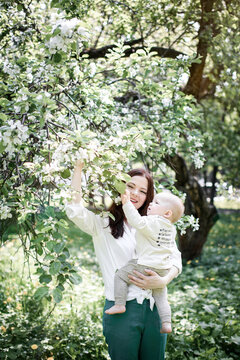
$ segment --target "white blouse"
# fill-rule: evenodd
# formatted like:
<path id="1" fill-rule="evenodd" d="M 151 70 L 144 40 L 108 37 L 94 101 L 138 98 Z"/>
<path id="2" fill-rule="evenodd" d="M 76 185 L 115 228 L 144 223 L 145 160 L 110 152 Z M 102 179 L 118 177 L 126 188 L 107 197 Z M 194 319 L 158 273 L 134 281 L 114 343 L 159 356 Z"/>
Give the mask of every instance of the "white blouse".
<path id="1" fill-rule="evenodd" d="M 75 223 L 81 230 L 91 235 L 93 240 L 94 247 L 97 259 L 99 263 L 103 278 L 105 290 L 105 295 L 108 300 L 114 301 L 114 277 L 116 270 L 122 267 L 131 259 L 136 257 L 135 246 L 136 248 L 135 229 L 130 228 L 124 223 L 124 232 L 123 236 L 117 239 L 112 236 L 108 218 L 97 215 L 85 208 L 82 203 L 75 204 L 66 204 L 66 213 L 69 219 Z M 151 307 L 153 306 L 154 302 L 151 290 L 144 290 L 132 284 L 128 288 L 128 292 L 127 301 L 136 299 L 138 303 L 142 303 L 145 298 L 150 299 Z M 173 255 L 173 265 L 177 267 L 180 274 L 182 269 L 181 258 L 181 254 L 178 252 Z"/>

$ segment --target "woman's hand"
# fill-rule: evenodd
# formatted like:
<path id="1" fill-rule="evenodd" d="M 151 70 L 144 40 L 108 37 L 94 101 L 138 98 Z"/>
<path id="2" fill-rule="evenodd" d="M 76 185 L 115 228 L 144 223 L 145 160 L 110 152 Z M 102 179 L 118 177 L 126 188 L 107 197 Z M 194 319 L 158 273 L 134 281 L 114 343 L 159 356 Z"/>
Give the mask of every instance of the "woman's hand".
<path id="1" fill-rule="evenodd" d="M 76 161 L 75 166 L 82 169 L 84 167 L 84 163 L 83 160 L 80 159 Z"/>
<path id="2" fill-rule="evenodd" d="M 145 273 L 149 275 L 144 275 L 141 273 L 137 271 L 133 271 L 133 272 L 136 276 L 132 275 L 128 275 L 129 279 L 130 279 L 131 283 L 143 289 L 150 289 L 163 288 L 170 283 L 173 278 L 178 274 L 178 270 L 174 265 L 169 271 L 167 275 L 163 277 L 160 276 L 155 272 L 151 270 L 147 269 L 145 269 Z"/>
<path id="3" fill-rule="evenodd" d="M 157 273 L 151 270 L 145 269 L 145 272 L 149 275 L 144 275 L 141 273 L 137 271 L 133 271 L 133 273 L 137 276 L 129 275 L 128 276 L 131 282 L 132 283 L 137 286 L 143 289 L 151 289 L 162 288 L 166 286 L 166 282 L 164 281 L 164 277 L 160 277 Z"/>

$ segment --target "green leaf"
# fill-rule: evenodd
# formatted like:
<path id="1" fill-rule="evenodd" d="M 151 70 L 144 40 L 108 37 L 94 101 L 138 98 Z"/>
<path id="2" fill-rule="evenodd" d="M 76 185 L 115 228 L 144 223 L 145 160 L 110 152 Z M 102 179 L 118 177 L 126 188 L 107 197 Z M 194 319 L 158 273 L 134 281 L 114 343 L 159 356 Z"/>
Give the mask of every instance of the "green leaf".
<path id="1" fill-rule="evenodd" d="M 231 337 L 231 341 L 236 344 L 239 345 L 240 345 L 240 336 L 236 335 L 235 335 Z"/>
<path id="2" fill-rule="evenodd" d="M 52 251 L 54 246 L 56 243 L 55 242 L 51 240 L 52 241 L 48 241 L 46 244 L 47 249 L 50 251 Z"/>
<path id="3" fill-rule="evenodd" d="M 55 258 L 55 256 L 50 254 L 48 254 L 44 257 L 44 261 L 54 260 Z"/>
<path id="4" fill-rule="evenodd" d="M 71 257 L 70 256 L 69 250 L 65 247 L 63 250 L 63 252 L 62 252 L 65 257 L 67 258 Z"/>
<path id="5" fill-rule="evenodd" d="M 59 34 L 61 33 L 61 31 L 60 27 L 57 27 L 54 31 L 52 35 L 52 37 L 54 37 Z"/>
<path id="6" fill-rule="evenodd" d="M 9 103 L 8 99 L 4 98 L 0 98 L 0 106 L 5 106 Z"/>
<path id="7" fill-rule="evenodd" d="M 2 113 L 0 113 L 0 120 L 6 121 L 8 118 L 6 114 Z"/>
<path id="8" fill-rule="evenodd" d="M 3 153 L 4 152 L 6 147 L 1 140 L 0 145 L 0 153 Z"/>
<path id="9" fill-rule="evenodd" d="M 42 274 L 39 279 L 40 282 L 43 283 L 47 283 L 47 284 L 51 282 L 52 280 L 52 276 L 47 274 Z"/>
<path id="10" fill-rule="evenodd" d="M 8 353 L 8 355 L 7 355 L 10 360 L 14 360 L 18 358 L 18 355 L 15 350 L 9 350 Z"/>
<path id="11" fill-rule="evenodd" d="M 62 251 L 65 246 L 65 244 L 63 243 L 58 243 L 54 245 L 53 250 L 55 252 L 58 254 Z"/>
<path id="12" fill-rule="evenodd" d="M 57 303 L 61 302 L 62 298 L 62 292 L 58 287 L 54 289 L 52 293 L 53 295 L 54 301 Z"/>
<path id="13" fill-rule="evenodd" d="M 131 176 L 125 173 L 122 173 L 121 176 L 121 178 L 127 182 L 129 182 L 131 180 Z"/>
<path id="14" fill-rule="evenodd" d="M 71 173 L 69 169 L 66 169 L 60 173 L 62 178 L 66 179 L 70 177 L 71 175 Z"/>
<path id="15" fill-rule="evenodd" d="M 66 281 L 65 277 L 61 274 L 60 273 L 57 277 L 58 282 L 60 283 L 64 283 Z"/>
<path id="16" fill-rule="evenodd" d="M 39 122 L 40 128 L 43 128 L 45 124 L 45 120 L 44 117 L 40 117 L 40 121 Z"/>
<path id="17" fill-rule="evenodd" d="M 41 256 L 43 254 L 43 250 L 41 245 L 40 244 L 36 244 L 35 249 L 36 247 L 36 252 Z"/>
<path id="18" fill-rule="evenodd" d="M 60 271 L 61 267 L 61 263 L 58 261 L 54 261 L 56 262 L 51 263 L 49 270 L 49 271 L 51 275 L 55 275 Z"/>
<path id="19" fill-rule="evenodd" d="M 20 11 L 24 10 L 23 9 L 23 5 L 22 4 L 18 4 L 17 6 L 17 10 Z"/>
<path id="20" fill-rule="evenodd" d="M 117 180 L 114 181 L 114 186 L 119 193 L 122 194 L 124 193 L 126 188 L 126 184 L 124 182 Z"/>
<path id="21" fill-rule="evenodd" d="M 60 284 L 56 287 L 62 291 L 64 291 L 64 286 L 61 284 Z"/>
<path id="22" fill-rule="evenodd" d="M 38 288 L 34 294 L 35 299 L 38 301 L 39 301 L 44 297 L 48 295 L 49 289 L 47 286 L 42 287 Z"/>
<path id="23" fill-rule="evenodd" d="M 53 55 L 53 59 L 55 63 L 60 63 L 62 60 L 62 55 L 60 53 L 56 53 Z"/>
<path id="24" fill-rule="evenodd" d="M 69 278 L 70 282 L 76 285 L 80 284 L 82 281 L 82 280 L 81 276 L 76 273 L 69 275 Z"/>
<path id="25" fill-rule="evenodd" d="M 108 211 L 108 216 L 113 220 L 115 221 L 115 219 L 114 215 L 109 212 Z"/>
<path id="26" fill-rule="evenodd" d="M 36 271 L 36 274 L 43 274 L 44 272 L 44 270 L 40 267 L 38 267 Z"/>
<path id="27" fill-rule="evenodd" d="M 74 52 L 75 50 L 76 52 L 77 46 L 76 42 L 72 42 L 74 43 L 71 43 L 71 48 Z"/>
<path id="28" fill-rule="evenodd" d="M 64 262 L 66 260 L 66 256 L 63 254 L 62 254 L 58 256 L 58 260 L 61 262 Z"/>

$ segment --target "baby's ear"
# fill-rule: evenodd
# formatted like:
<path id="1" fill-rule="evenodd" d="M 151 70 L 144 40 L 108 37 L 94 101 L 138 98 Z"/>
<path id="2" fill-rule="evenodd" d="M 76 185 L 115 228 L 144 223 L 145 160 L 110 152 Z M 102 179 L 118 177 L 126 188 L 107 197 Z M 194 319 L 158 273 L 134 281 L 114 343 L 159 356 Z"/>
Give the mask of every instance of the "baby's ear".
<path id="1" fill-rule="evenodd" d="M 168 210 L 164 213 L 164 217 L 168 219 L 172 217 L 172 210 Z"/>

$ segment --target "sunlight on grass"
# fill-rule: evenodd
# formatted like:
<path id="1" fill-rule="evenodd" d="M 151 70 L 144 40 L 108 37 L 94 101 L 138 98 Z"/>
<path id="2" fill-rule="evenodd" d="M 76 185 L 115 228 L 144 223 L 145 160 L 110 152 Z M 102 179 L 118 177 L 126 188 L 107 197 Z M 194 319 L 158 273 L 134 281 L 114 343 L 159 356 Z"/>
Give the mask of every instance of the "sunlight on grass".
<path id="1" fill-rule="evenodd" d="M 240 212 L 240 199 L 236 198 L 232 199 L 228 198 L 221 196 L 223 197 L 216 197 L 214 200 L 214 205 L 219 209 L 228 209 L 239 210 Z"/>

